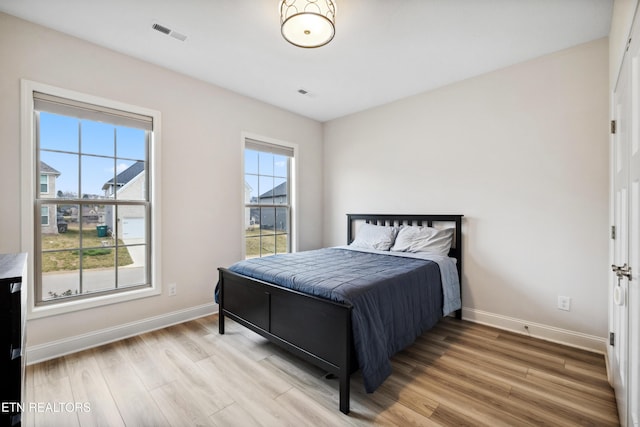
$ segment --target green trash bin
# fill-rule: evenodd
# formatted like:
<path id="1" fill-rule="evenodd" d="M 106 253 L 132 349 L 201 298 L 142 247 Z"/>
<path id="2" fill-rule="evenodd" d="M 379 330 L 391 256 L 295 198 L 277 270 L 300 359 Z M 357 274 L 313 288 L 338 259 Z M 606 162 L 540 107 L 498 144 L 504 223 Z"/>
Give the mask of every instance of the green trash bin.
<path id="1" fill-rule="evenodd" d="M 96 226 L 97 234 L 98 237 L 106 237 L 107 235 L 107 226 L 105 225 L 99 225 L 101 226 Z"/>

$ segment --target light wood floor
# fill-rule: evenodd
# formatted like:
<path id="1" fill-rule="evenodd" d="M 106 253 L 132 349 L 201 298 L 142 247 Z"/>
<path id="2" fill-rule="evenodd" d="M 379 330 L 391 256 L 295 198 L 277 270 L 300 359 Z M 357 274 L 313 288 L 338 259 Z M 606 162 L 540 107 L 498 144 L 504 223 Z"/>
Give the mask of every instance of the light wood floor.
<path id="1" fill-rule="evenodd" d="M 360 373 L 354 374 L 352 381 L 351 414 L 346 416 L 338 412 L 337 380 L 325 379 L 322 371 L 293 357 L 232 321 L 228 321 L 226 335 L 217 334 L 217 315 L 207 317 L 28 367 L 27 372 L 27 401 L 51 405 L 26 412 L 23 426 L 179 426 L 212 425 L 216 426 L 289 425 L 293 426 L 384 425 L 508 426 L 539 425 L 565 426 L 576 425 L 618 425 L 614 395 L 607 381 L 604 360 L 602 356 L 454 319 L 447 319 L 418 339 L 416 343 L 392 359 L 394 372 L 374 394 L 364 394 Z M 88 404 L 90 412 L 52 406 L 55 402 Z"/>

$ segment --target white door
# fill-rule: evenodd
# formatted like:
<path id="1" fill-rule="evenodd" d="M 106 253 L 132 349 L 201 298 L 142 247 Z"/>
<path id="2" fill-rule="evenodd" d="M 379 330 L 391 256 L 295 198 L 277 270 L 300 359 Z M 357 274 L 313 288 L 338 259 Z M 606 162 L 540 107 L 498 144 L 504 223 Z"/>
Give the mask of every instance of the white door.
<path id="1" fill-rule="evenodd" d="M 615 335 L 615 344 L 608 349 L 608 353 L 619 412 L 621 426 L 638 426 L 640 422 L 639 415 L 640 396 L 639 391 L 640 376 L 639 371 L 640 299 L 638 289 L 638 274 L 640 270 L 640 127 L 640 34 L 634 36 L 625 57 L 614 94 L 614 114 L 616 122 L 616 132 L 613 137 L 612 156 L 613 198 L 613 218 L 616 229 L 616 238 L 613 245 L 613 279 L 610 291 L 610 329 Z"/>
<path id="2" fill-rule="evenodd" d="M 629 180 L 628 168 L 629 160 L 628 151 L 630 136 L 630 128 L 629 124 L 631 104 L 630 79 L 628 67 L 623 66 L 614 95 L 614 110 L 616 129 L 613 139 L 612 157 L 613 187 L 613 218 L 615 230 L 615 238 L 613 246 L 613 269 L 627 267 L 629 260 L 628 251 L 628 188 Z M 628 278 L 623 275 L 623 271 L 612 272 L 613 278 L 610 289 L 610 330 L 613 335 L 614 344 L 608 347 L 613 385 L 616 395 L 621 425 L 627 426 L 628 364 L 627 338 L 628 334 L 628 308 L 626 298 L 628 291 Z"/>
<path id="3" fill-rule="evenodd" d="M 628 329 L 628 355 L 627 424 L 636 427 L 640 426 L 640 321 L 640 297 L 639 288 L 640 258 L 640 27 L 636 26 L 628 53 L 631 78 L 631 114 L 627 120 L 631 122 L 630 143 L 628 150 L 630 159 L 629 168 L 629 264 L 632 268 L 628 285 L 627 303 Z"/>

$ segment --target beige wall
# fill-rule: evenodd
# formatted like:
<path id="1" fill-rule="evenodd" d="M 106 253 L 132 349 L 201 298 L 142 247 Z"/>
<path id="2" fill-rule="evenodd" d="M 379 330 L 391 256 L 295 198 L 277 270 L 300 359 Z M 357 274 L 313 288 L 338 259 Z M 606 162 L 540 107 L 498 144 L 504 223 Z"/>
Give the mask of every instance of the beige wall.
<path id="1" fill-rule="evenodd" d="M 325 123 L 325 217 L 324 245 L 344 244 L 345 213 L 464 213 L 464 316 L 524 331 L 523 324 L 535 324 L 551 335 L 562 328 L 561 341 L 568 336 L 580 341 L 582 334 L 603 339 L 607 332 L 608 193 L 608 40 L 602 39 L 373 109 Z M 557 295 L 572 297 L 571 312 L 556 309 Z"/>
<path id="2" fill-rule="evenodd" d="M 246 132 L 299 144 L 299 187 L 305 190 L 299 194 L 299 214 L 300 220 L 299 249 L 317 248 L 322 239 L 322 204 L 319 196 L 322 192 L 322 128 L 319 123 L 214 86 L 0 13 L 0 183 L 0 253 L 21 251 L 20 176 L 20 79 L 26 79 L 160 111 L 162 115 L 162 270 L 163 284 L 178 283 L 177 295 L 173 297 L 163 295 L 50 318 L 31 320 L 28 325 L 28 346 L 38 345 L 159 316 L 212 302 L 217 275 L 216 267 L 228 265 L 241 257 L 242 204 L 244 191 L 241 175 L 241 133 Z"/>

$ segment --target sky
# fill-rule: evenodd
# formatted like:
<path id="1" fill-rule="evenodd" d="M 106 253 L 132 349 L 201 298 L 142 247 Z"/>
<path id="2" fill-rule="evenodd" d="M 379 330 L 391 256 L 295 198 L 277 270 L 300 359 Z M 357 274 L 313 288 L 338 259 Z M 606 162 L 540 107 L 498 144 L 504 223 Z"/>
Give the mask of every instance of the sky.
<path id="1" fill-rule="evenodd" d="M 145 130 L 130 128 L 43 112 L 40 112 L 40 160 L 60 172 L 60 176 L 56 180 L 56 191 L 78 193 L 78 174 L 81 164 L 82 172 L 82 183 L 81 194 L 103 195 L 102 185 L 139 160 L 145 160 Z"/>

